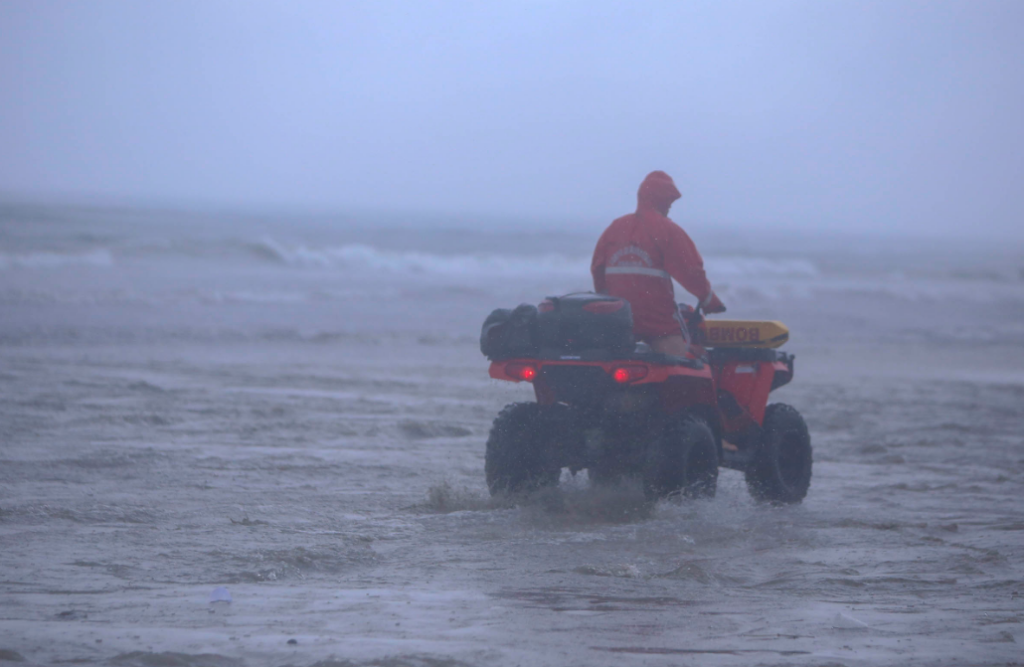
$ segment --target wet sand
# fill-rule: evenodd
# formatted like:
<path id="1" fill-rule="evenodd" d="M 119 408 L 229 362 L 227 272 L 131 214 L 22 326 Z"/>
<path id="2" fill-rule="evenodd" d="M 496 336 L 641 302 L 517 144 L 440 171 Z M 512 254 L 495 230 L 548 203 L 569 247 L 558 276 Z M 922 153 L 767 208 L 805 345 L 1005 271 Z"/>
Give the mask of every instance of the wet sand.
<path id="1" fill-rule="evenodd" d="M 1020 662 L 1024 598 L 1024 356 L 1019 345 L 966 348 L 947 339 L 878 338 L 882 343 L 813 334 L 786 347 L 798 354 L 796 380 L 773 397 L 801 409 L 811 429 L 816 460 L 810 495 L 800 507 L 768 508 L 751 502 L 740 474 L 723 470 L 717 499 L 644 506 L 635 487 L 593 491 L 582 474 L 515 508 L 489 500 L 483 482 L 483 445 L 492 419 L 506 402 L 530 399 L 529 387 L 490 381 L 472 336 L 438 336 L 412 332 L 386 338 L 302 338 L 149 344 L 8 343 L 0 351 L 0 659 L 22 656 L 28 665 L 78 664 L 230 666 L 329 665 L 987 665 Z M 209 602 L 218 586 L 227 587 L 233 602 Z M 797 312 L 793 332 L 814 327 Z"/>

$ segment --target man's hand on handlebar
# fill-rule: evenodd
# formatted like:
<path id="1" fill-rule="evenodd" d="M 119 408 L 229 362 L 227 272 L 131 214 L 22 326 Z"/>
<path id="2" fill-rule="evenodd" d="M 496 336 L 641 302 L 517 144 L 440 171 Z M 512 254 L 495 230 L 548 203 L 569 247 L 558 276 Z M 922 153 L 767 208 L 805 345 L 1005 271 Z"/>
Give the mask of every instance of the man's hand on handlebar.
<path id="1" fill-rule="evenodd" d="M 702 310 L 707 314 L 711 314 L 722 313 L 726 311 L 726 307 L 720 300 L 715 293 L 712 292 L 710 296 L 702 306 Z"/>

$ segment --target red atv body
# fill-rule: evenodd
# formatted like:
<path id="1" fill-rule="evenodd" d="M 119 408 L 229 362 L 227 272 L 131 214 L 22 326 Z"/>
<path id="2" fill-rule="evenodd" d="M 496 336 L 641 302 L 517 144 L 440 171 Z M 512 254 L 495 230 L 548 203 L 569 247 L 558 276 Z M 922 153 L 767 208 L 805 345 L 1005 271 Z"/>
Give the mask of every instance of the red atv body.
<path id="1" fill-rule="evenodd" d="M 642 350 L 624 354 L 593 350 L 570 353 L 542 353 L 491 362 L 490 375 L 493 379 L 532 383 L 537 402 L 511 404 L 496 418 L 487 446 L 486 474 L 491 493 L 510 493 L 558 483 L 562 467 L 575 472 L 586 468 L 592 481 L 605 482 L 638 475 L 650 500 L 676 494 L 705 498 L 715 494 L 719 465 L 743 471 L 754 498 L 777 503 L 800 503 L 809 489 L 812 461 L 811 445 L 807 427 L 798 412 L 786 404 L 767 405 L 770 392 L 791 382 L 794 374 L 794 356 L 763 346 L 773 341 L 721 341 L 722 347 L 705 347 L 709 338 L 722 338 L 732 334 L 690 312 L 694 343 L 687 359 Z"/>

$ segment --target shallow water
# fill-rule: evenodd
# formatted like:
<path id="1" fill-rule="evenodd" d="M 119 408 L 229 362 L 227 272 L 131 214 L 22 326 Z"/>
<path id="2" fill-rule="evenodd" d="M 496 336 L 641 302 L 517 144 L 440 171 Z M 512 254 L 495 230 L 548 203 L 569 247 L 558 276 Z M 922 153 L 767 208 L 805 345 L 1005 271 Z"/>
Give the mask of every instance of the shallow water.
<path id="1" fill-rule="evenodd" d="M 1021 383 L 901 379 L 832 381 L 816 376 L 813 357 L 800 381 L 778 393 L 806 414 L 817 451 L 812 491 L 804 505 L 780 509 L 757 506 L 748 497 L 740 474 L 724 471 L 716 500 L 644 506 L 637 488 L 592 490 L 582 475 L 515 508 L 488 499 L 482 480 L 482 447 L 491 417 L 507 402 L 525 398 L 525 390 L 483 379 L 483 366 L 472 344 L 390 346 L 286 343 L 192 348 L 9 348 L 4 351 L 2 552 L 2 645 L 41 665 L 72 659 L 104 660 L 134 652 L 216 654 L 254 665 L 310 664 L 333 655 L 359 662 L 387 656 L 442 656 L 473 664 L 618 664 L 625 656 L 695 656 L 715 664 L 964 664 L 1014 660 L 1024 602 L 1021 409 Z M 207 602 L 220 584 L 231 591 L 231 604 Z M 124 664 L 160 664 L 139 656 Z"/>
<path id="2" fill-rule="evenodd" d="M 387 274 L 406 294 L 383 304 L 368 298 L 268 304 L 194 300 L 191 283 L 225 293 L 255 276 L 262 285 L 344 281 L 332 273 L 203 264 L 192 274 L 173 261 L 149 271 L 114 254 L 114 264 L 4 268 L 0 368 L 0 656 L 45 666 L 65 662 L 129 665 L 551 665 L 687 664 L 730 665 L 985 665 L 1018 662 L 1024 607 L 1024 354 L 1017 301 L 978 302 L 951 327 L 949 305 L 923 296 L 887 302 L 874 293 L 743 300 L 743 282 L 731 284 L 739 316 L 783 318 L 793 331 L 797 379 L 775 397 L 800 409 L 810 426 L 817 460 L 810 495 L 801 506 L 771 509 L 751 502 L 740 474 L 723 470 L 716 499 L 645 506 L 636 486 L 593 490 L 582 473 L 515 506 L 488 498 L 483 480 L 483 445 L 492 419 L 507 402 L 530 399 L 530 388 L 489 380 L 474 337 L 488 306 L 508 305 L 478 280 L 475 293 L 416 291 L 416 279 Z M 15 300 L 33 284 L 51 297 Z M 218 586 L 228 588 L 232 602 L 210 602 Z M 104 300 L 119 289 L 133 298 Z"/>

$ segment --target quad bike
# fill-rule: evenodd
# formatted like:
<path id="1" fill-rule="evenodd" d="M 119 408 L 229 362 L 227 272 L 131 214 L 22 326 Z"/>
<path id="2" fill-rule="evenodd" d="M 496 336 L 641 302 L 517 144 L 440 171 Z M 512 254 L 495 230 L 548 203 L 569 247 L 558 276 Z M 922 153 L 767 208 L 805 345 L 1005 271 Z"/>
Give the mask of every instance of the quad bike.
<path id="1" fill-rule="evenodd" d="M 495 419 L 486 446 L 485 474 L 491 495 L 513 494 L 558 484 L 563 467 L 575 474 L 586 468 L 592 483 L 609 483 L 628 476 L 641 478 L 646 497 L 652 501 L 675 495 L 706 498 L 715 496 L 719 465 L 744 472 L 749 491 L 758 500 L 776 504 L 801 503 L 809 490 L 812 468 L 812 448 L 806 423 L 795 409 L 783 403 L 766 404 L 770 392 L 792 381 L 795 357 L 774 349 L 788 340 L 788 330 L 778 322 L 704 320 L 697 309 L 680 306 L 691 333 L 691 353 L 686 357 L 667 356 L 633 343 L 629 302 L 604 295 L 586 293 L 546 299 L 539 307 L 521 306 L 514 311 L 495 311 L 484 325 L 480 348 L 491 360 L 490 377 L 501 380 L 532 383 L 537 401 L 509 404 Z"/>

